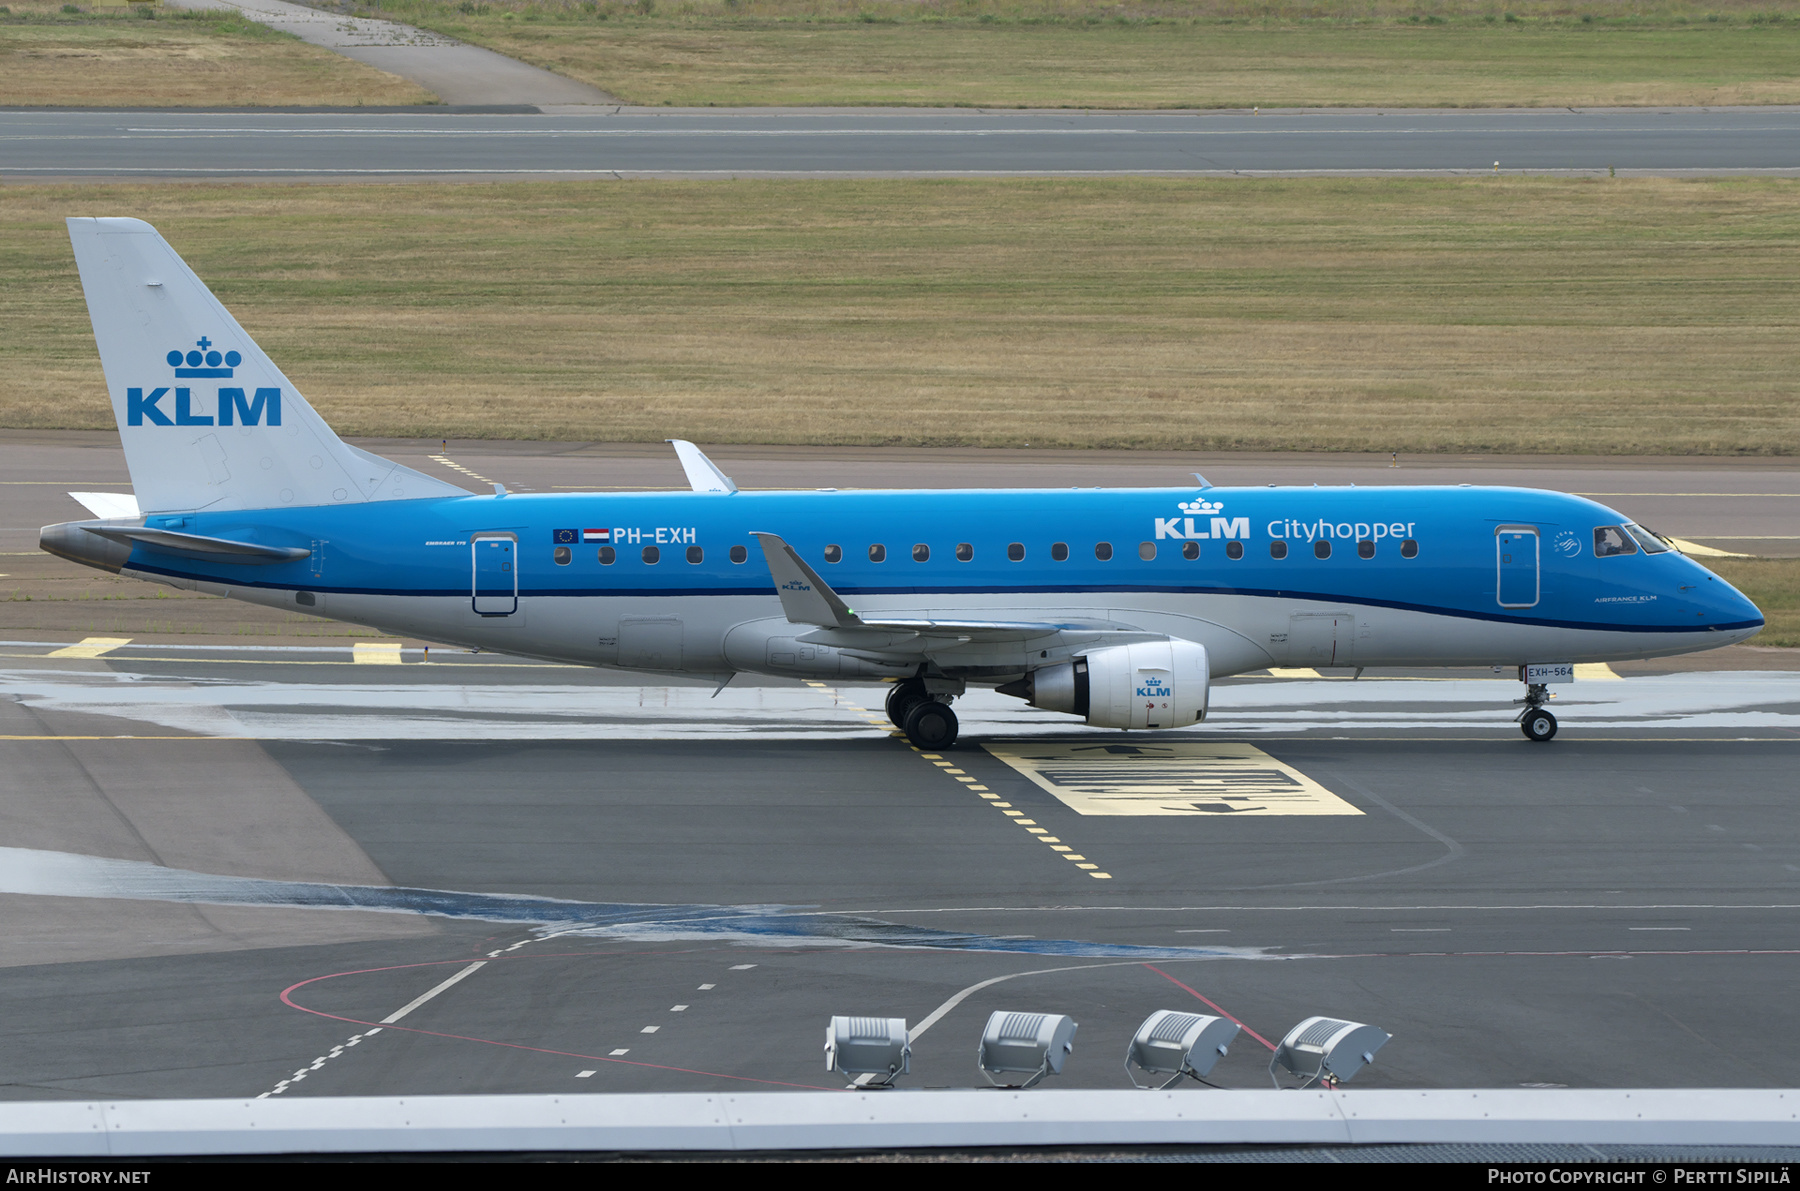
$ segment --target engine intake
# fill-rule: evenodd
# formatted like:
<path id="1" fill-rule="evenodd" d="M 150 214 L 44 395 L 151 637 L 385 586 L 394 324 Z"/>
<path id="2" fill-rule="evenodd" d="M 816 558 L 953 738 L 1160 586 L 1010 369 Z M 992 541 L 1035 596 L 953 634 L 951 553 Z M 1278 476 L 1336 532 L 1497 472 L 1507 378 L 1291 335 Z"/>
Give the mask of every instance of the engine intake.
<path id="1" fill-rule="evenodd" d="M 1132 729 L 1158 729 L 1191 725 L 1203 721 L 1208 708 L 1210 671 L 1205 646 L 1180 639 L 1106 647 L 1064 663 L 1035 670 L 1019 681 L 999 688 L 1000 692 L 1024 698 L 1031 706 L 1082 716 L 1090 726 Z"/>

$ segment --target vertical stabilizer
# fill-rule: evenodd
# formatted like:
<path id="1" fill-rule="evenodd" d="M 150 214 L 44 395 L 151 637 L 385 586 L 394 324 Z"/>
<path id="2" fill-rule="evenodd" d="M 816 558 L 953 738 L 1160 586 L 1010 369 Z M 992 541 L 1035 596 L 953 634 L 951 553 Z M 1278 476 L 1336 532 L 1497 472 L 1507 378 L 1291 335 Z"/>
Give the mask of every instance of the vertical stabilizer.
<path id="1" fill-rule="evenodd" d="M 150 224 L 131 218 L 69 218 L 68 227 L 136 497 L 144 513 L 327 505 L 467 494 L 465 490 L 343 443 Z"/>

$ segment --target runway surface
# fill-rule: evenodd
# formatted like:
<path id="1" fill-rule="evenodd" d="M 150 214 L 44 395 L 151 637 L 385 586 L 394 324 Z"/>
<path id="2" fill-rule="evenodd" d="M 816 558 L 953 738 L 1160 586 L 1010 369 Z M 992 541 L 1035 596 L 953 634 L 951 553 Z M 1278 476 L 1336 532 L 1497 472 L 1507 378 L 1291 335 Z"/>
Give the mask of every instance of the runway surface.
<path id="1" fill-rule="evenodd" d="M 1205 727 L 1149 737 L 1097 731 L 989 693 L 959 701 L 965 735 L 954 752 L 921 754 L 881 724 L 878 689 L 741 678 L 713 699 L 711 686 L 376 641 L 355 629 L 296 619 L 218 629 L 223 600 L 141 600 L 28 552 L 22 526 L 80 515 L 63 492 L 119 486 L 124 470 L 104 436 L 9 434 L 0 447 L 7 589 L 71 594 L 6 604 L 0 675 L 0 1096 L 12 1099 L 830 1087 L 819 1045 L 832 1013 L 904 1015 L 917 1032 L 910 1087 L 973 1086 L 980 1025 L 995 1008 L 1073 1013 L 1081 1029 L 1060 1086 L 1125 1087 L 1121 1058 L 1136 1023 L 1161 1007 L 1231 1014 L 1247 1030 L 1213 1074 L 1225 1086 L 1260 1086 L 1273 1040 L 1314 1012 L 1380 1024 L 1395 1037 L 1353 1086 L 1776 1086 L 1790 1083 L 1800 1025 L 1800 845 L 1791 774 L 1800 758 L 1800 666 L 1750 648 L 1594 672 L 1559 691 L 1560 736 L 1532 746 L 1509 720 L 1519 686 L 1487 671 L 1247 676 L 1218 685 Z M 1373 460 L 975 452 L 897 453 L 742 448 L 718 455 L 741 484 L 917 483 L 1180 482 L 1183 473 L 1368 482 L 1450 473 L 1636 494 L 1612 502 L 1726 543 L 1791 525 L 1792 472 L 1739 462 L 1521 461 L 1390 469 Z M 678 483 L 662 447 L 368 443 L 412 462 L 546 490 Z M 110 616 L 148 618 L 94 641 Z"/>
<path id="2" fill-rule="evenodd" d="M 450 109 L 369 111 L 0 111 L 0 175 L 19 177 L 240 177 L 925 175 L 936 176 L 1297 173 L 1402 174 L 1502 172 L 1785 173 L 1800 171 L 1800 112 L 1793 108 L 1661 109 L 1324 110 L 1265 112 L 994 111 L 971 109 L 662 109 L 573 105 L 499 113 Z"/>

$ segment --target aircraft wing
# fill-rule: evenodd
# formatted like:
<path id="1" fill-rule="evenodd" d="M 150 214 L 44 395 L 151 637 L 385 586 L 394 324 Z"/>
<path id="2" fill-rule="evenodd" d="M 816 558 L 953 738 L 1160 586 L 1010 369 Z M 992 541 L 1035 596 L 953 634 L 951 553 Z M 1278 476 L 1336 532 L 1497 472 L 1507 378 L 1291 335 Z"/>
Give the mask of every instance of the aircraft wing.
<path id="1" fill-rule="evenodd" d="M 757 532 L 787 618 L 793 624 L 816 626 L 797 640 L 833 647 L 870 660 L 938 659 L 952 665 L 1013 666 L 1028 669 L 1066 659 L 1072 652 L 1096 646 L 1165 639 L 1162 634 L 1115 628 L 1099 623 L 923 619 L 867 619 L 858 614 L 777 534 Z"/>

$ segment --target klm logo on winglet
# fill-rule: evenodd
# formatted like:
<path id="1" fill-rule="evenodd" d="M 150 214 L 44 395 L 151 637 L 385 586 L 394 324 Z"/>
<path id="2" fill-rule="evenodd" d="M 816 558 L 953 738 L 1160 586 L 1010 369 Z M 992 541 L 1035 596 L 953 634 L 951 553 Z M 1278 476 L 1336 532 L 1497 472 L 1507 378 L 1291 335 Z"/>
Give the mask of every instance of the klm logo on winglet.
<path id="1" fill-rule="evenodd" d="M 196 411 L 191 387 L 174 386 L 172 412 L 161 404 L 172 392 L 168 385 L 148 390 L 138 387 L 127 388 L 127 426 L 233 426 L 281 426 L 281 390 L 277 387 L 259 387 L 249 396 L 243 387 L 219 387 L 216 392 L 216 414 Z M 196 343 L 197 350 L 171 350 L 165 358 L 178 378 L 232 378 L 234 368 L 243 361 L 239 351 L 218 352 L 210 339 L 203 335 Z"/>

